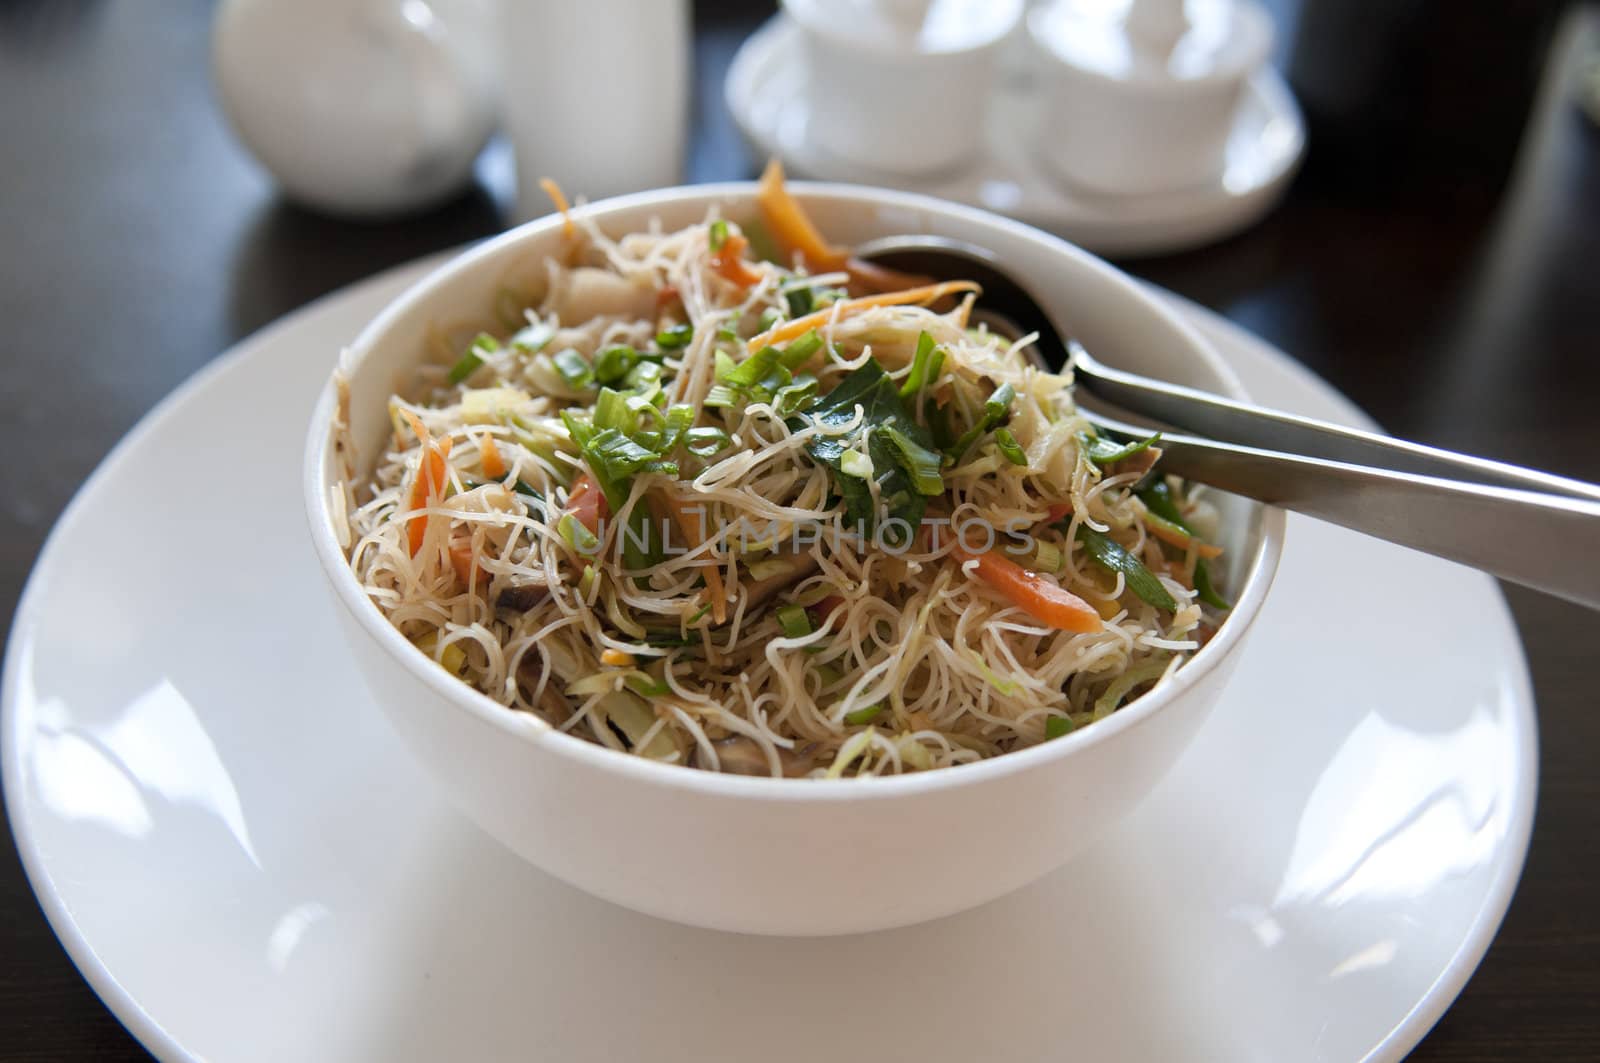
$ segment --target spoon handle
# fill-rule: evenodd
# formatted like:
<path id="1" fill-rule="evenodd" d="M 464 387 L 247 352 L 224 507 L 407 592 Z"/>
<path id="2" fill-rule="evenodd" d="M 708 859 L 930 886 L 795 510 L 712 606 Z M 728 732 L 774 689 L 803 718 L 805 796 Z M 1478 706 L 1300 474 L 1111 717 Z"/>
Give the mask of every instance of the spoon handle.
<path id="1" fill-rule="evenodd" d="M 1110 368 L 1075 343 L 1070 345 L 1071 365 L 1083 390 L 1124 409 L 1209 438 L 1257 448 L 1440 478 L 1553 494 L 1600 502 L 1600 486 L 1506 463 L 1470 456 L 1252 405 Z"/>
<path id="2" fill-rule="evenodd" d="M 1484 570 L 1503 578 L 1594 609 L 1600 607 L 1600 502 L 1485 484 L 1465 482 L 1260 449 L 1179 435 L 1163 435 L 1161 467 L 1171 473 Z"/>

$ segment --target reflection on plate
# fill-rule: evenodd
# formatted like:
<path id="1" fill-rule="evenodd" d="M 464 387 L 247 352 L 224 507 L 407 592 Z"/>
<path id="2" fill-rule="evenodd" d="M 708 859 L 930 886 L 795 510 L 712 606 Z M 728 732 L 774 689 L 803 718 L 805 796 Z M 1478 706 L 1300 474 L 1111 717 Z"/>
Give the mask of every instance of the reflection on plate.
<path id="1" fill-rule="evenodd" d="M 961 172 L 928 178 L 870 169 L 830 156 L 814 144 L 807 131 L 810 118 L 798 28 L 780 15 L 748 39 L 735 58 L 725 84 L 725 101 L 753 150 L 762 157 L 778 156 L 793 176 L 902 188 L 992 210 L 1049 230 L 1100 254 L 1131 255 L 1176 251 L 1210 242 L 1253 224 L 1275 205 L 1287 188 L 1305 149 L 1304 122 L 1289 90 L 1275 70 L 1264 70 L 1248 84 L 1228 146 L 1225 171 L 1208 185 L 1149 196 L 1121 198 L 1073 190 L 1052 177 L 1031 149 L 1037 102 L 1025 70 L 1015 70 L 998 91 L 991 112 L 986 153 Z"/>
<path id="2" fill-rule="evenodd" d="M 337 349 L 423 268 L 418 265 L 360 284 L 259 334 L 180 390 L 118 448 L 62 518 L 30 581 L 7 654 L 3 694 L 5 796 L 20 851 L 49 918 L 93 986 L 138 1037 L 164 1058 L 234 1060 L 639 1059 L 805 1061 L 849 1047 L 851 1056 L 940 1060 L 1398 1059 L 1445 1009 L 1482 955 L 1507 905 L 1526 847 L 1535 787 L 1533 708 L 1520 649 L 1503 603 L 1489 578 L 1310 520 L 1294 520 L 1278 582 L 1226 698 L 1175 772 L 1110 838 L 1046 879 L 1004 900 L 936 923 L 850 939 L 754 939 L 664 924 L 587 897 L 520 862 L 443 805 L 397 742 L 348 665 L 306 536 L 299 489 L 301 428 Z M 1322 417 L 1359 420 L 1359 414 L 1291 361 L 1191 307 L 1259 400 Z M 1029 829 L 1022 808 L 1001 830 Z"/>

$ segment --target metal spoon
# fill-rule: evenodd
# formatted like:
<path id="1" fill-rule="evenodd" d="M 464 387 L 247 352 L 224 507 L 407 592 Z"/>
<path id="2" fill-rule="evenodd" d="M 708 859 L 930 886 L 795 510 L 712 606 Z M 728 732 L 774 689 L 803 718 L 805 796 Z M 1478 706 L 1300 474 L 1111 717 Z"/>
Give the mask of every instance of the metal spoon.
<path id="1" fill-rule="evenodd" d="M 857 257 L 939 279 L 970 278 L 983 286 L 979 307 L 1011 324 L 1017 336 L 1037 331 L 1039 358 L 1055 367 L 1072 364 L 1081 411 L 1104 433 L 1140 439 L 1161 428 L 1161 467 L 1171 473 L 1466 564 L 1586 606 L 1600 610 L 1600 487 L 1534 470 L 1411 443 L 1234 401 L 1104 366 L 1075 343 L 1067 343 L 1049 315 L 1023 285 L 1006 273 L 988 249 L 937 237 L 903 235 L 858 246 Z"/>

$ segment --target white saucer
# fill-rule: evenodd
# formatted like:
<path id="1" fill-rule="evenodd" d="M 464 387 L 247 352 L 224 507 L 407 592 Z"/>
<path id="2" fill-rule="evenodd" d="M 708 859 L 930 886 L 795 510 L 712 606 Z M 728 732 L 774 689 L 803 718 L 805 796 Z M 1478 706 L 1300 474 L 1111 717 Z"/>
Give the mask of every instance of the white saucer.
<path id="1" fill-rule="evenodd" d="M 1041 882 L 994 904 L 932 924 L 857 938 L 790 940 L 738 937 L 662 923 L 587 897 L 526 865 L 444 806 L 396 740 L 347 663 L 305 529 L 298 482 L 304 421 L 338 347 L 429 264 L 423 262 L 363 283 L 285 319 L 222 357 L 149 415 L 82 490 L 52 535 L 25 592 L 6 657 L 3 691 L 4 793 L 20 853 L 49 919 L 88 980 L 137 1037 L 163 1058 L 219 1060 L 808 1060 L 827 1057 L 969 1061 L 1398 1059 L 1447 1007 L 1483 954 L 1508 904 L 1527 845 L 1536 784 L 1534 710 L 1520 647 L 1499 592 L 1487 577 L 1307 520 L 1294 520 L 1277 585 L 1223 703 L 1175 773 L 1108 840 Z M 1361 415 L 1282 355 L 1191 306 L 1261 401 L 1349 422 Z M 1029 830 L 1029 810 L 1021 809 L 998 830 Z"/>
<path id="2" fill-rule="evenodd" d="M 1305 149 L 1305 124 L 1291 93 L 1275 70 L 1265 69 L 1249 83 L 1229 142 L 1225 171 L 1208 185 L 1148 196 L 1122 198 L 1074 190 L 1049 175 L 1030 147 L 1036 103 L 1027 75 L 1019 69 L 1006 79 L 991 108 L 986 153 L 961 172 L 923 178 L 863 167 L 828 155 L 808 137 L 809 110 L 798 28 L 781 14 L 751 36 L 733 59 L 725 84 L 725 101 L 755 154 L 762 157 L 778 157 L 791 175 L 907 189 L 991 210 L 1049 230 L 1102 255 L 1128 255 L 1170 252 L 1211 242 L 1253 224 L 1274 206 L 1285 192 Z"/>

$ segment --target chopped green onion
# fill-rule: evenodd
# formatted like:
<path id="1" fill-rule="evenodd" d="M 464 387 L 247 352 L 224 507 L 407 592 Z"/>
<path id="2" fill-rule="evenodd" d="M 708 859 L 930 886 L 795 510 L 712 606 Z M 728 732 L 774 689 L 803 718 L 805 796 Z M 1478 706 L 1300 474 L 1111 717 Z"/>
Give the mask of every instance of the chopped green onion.
<path id="1" fill-rule="evenodd" d="M 1064 566 L 1064 559 L 1062 551 L 1052 543 L 1042 540 L 1036 540 L 1030 564 L 1027 567 L 1035 571 L 1054 573 L 1060 572 Z"/>
<path id="2" fill-rule="evenodd" d="M 800 367 L 810 360 L 822 346 L 823 342 L 821 335 L 816 329 L 811 329 L 788 344 L 781 353 L 780 360 L 785 367 L 792 370 Z"/>
<path id="3" fill-rule="evenodd" d="M 734 327 L 724 325 L 718 328 L 715 333 L 715 338 L 720 341 L 733 342 L 737 342 L 739 338 L 738 333 Z"/>
<path id="4" fill-rule="evenodd" d="M 766 332 L 775 326 L 784 319 L 782 314 L 774 308 L 767 308 L 758 320 L 758 332 Z"/>
<path id="5" fill-rule="evenodd" d="M 1091 462 L 1097 465 L 1104 466 L 1132 457 L 1147 449 L 1160 439 L 1159 432 L 1146 439 L 1122 445 L 1101 438 L 1088 432 L 1078 434 L 1078 440 Z"/>
<path id="6" fill-rule="evenodd" d="M 786 417 L 800 411 L 815 397 L 818 389 L 818 380 L 809 374 L 802 374 L 795 382 L 778 390 L 773 398 L 773 407 L 780 416 Z"/>
<path id="7" fill-rule="evenodd" d="M 846 713 L 843 718 L 844 722 L 849 725 L 861 725 L 870 723 L 882 713 L 884 706 L 881 702 Z"/>
<path id="8" fill-rule="evenodd" d="M 684 440 L 690 453 L 698 457 L 706 458 L 714 455 L 727 447 L 731 442 L 728 433 L 721 428 L 711 427 L 694 427 L 685 431 Z"/>
<path id="9" fill-rule="evenodd" d="M 691 625 L 695 624 L 707 614 L 711 608 L 711 604 L 707 603 L 698 610 L 688 619 L 687 623 Z"/>
<path id="10" fill-rule="evenodd" d="M 500 348 L 498 341 L 493 337 L 485 333 L 475 338 L 469 349 L 451 368 L 448 375 L 448 380 L 451 385 L 459 384 L 470 376 L 484 364 L 484 356 L 497 352 Z"/>
<path id="11" fill-rule="evenodd" d="M 997 447 L 1006 458 L 1014 465 L 1026 467 L 1029 463 L 1026 453 L 1009 429 L 1002 427 L 995 430 L 994 436 Z"/>
<path id="12" fill-rule="evenodd" d="M 815 307 L 815 300 L 813 290 L 808 286 L 800 286 L 784 292 L 790 318 L 799 318 L 811 312 Z"/>
<path id="13" fill-rule="evenodd" d="M 661 454 L 669 454 L 685 436 L 695 417 L 694 407 L 688 404 L 674 404 L 666 409 L 659 447 Z"/>
<path id="14" fill-rule="evenodd" d="M 580 577 L 579 586 L 580 597 L 585 599 L 589 597 L 599 577 L 599 571 L 592 565 L 586 564 Z"/>
<path id="15" fill-rule="evenodd" d="M 658 363 L 646 360 L 641 357 L 640 361 L 629 370 L 622 382 L 625 388 L 636 391 L 658 389 L 662 374 L 662 366 Z M 652 399 L 660 398 L 659 392 L 652 392 Z"/>
<path id="16" fill-rule="evenodd" d="M 644 672 L 635 670 L 627 674 L 624 680 L 624 684 L 635 693 L 643 697 L 648 698 L 664 695 L 670 692 L 670 685 L 663 679 L 654 679 Z"/>
<path id="17" fill-rule="evenodd" d="M 568 546 L 581 555 L 592 556 L 598 552 L 600 545 L 599 538 L 579 521 L 575 515 L 568 513 L 563 515 L 557 526 L 557 531 Z"/>
<path id="18" fill-rule="evenodd" d="M 782 352 L 770 346 L 755 352 L 743 361 L 734 365 L 720 378 L 722 382 L 736 388 L 751 388 L 760 384 L 776 369 L 781 369 Z"/>
<path id="19" fill-rule="evenodd" d="M 1176 500 L 1173 496 L 1170 487 L 1164 479 L 1157 478 L 1147 486 L 1136 487 L 1134 491 L 1149 511 L 1183 530 L 1192 534 L 1192 529 L 1184 520 Z"/>
<path id="20" fill-rule="evenodd" d="M 910 370 L 901 385 L 900 394 L 902 398 L 909 398 L 915 395 L 930 383 L 938 378 L 945 356 L 944 350 L 936 345 L 931 335 L 924 331 L 919 334 L 918 342 Z"/>
<path id="21" fill-rule="evenodd" d="M 1152 660 L 1131 668 L 1118 675 L 1095 702 L 1093 708 L 1093 720 L 1099 720 L 1113 712 L 1133 689 L 1143 684 L 1158 680 L 1165 674 L 1171 658 Z"/>
<path id="22" fill-rule="evenodd" d="M 902 465 L 909 474 L 915 490 L 922 495 L 935 496 L 943 493 L 944 485 L 941 473 L 942 459 L 941 455 L 916 443 L 897 427 L 889 425 L 880 430 L 899 454 Z"/>
<path id="23" fill-rule="evenodd" d="M 535 353 L 543 349 L 555 335 L 555 327 L 542 322 L 528 324 L 513 335 L 508 342 L 508 346 L 515 350 L 528 353 Z"/>
<path id="24" fill-rule="evenodd" d="M 595 378 L 593 369 L 589 362 L 580 352 L 572 348 L 565 348 L 552 356 L 552 361 L 558 373 L 566 385 L 576 390 L 585 390 L 593 386 Z"/>
<path id="25" fill-rule="evenodd" d="M 713 252 L 720 252 L 726 243 L 729 233 L 727 220 L 718 219 L 710 223 L 708 241 L 709 249 Z"/>
<path id="26" fill-rule="evenodd" d="M 1044 730 L 1045 739 L 1049 740 L 1057 738 L 1071 732 L 1075 726 L 1069 717 L 1063 716 L 1051 716 L 1046 719 Z"/>
<path id="27" fill-rule="evenodd" d="M 812 630 L 808 615 L 803 607 L 798 605 L 786 605 L 779 608 L 776 612 L 776 618 L 786 638 L 798 638 L 811 634 Z"/>
<path id="28" fill-rule="evenodd" d="M 702 403 L 705 407 L 716 408 L 724 408 L 736 406 L 738 402 L 738 393 L 728 386 L 718 384 L 709 389 Z"/>
<path id="29" fill-rule="evenodd" d="M 1107 536 L 1085 525 L 1079 524 L 1077 538 L 1084 546 L 1090 560 L 1109 572 L 1123 574 L 1128 588 L 1148 604 L 1169 612 L 1175 611 L 1179 607 L 1171 594 L 1154 574 L 1126 549 Z"/>
<path id="30" fill-rule="evenodd" d="M 693 335 L 693 327 L 689 324 L 675 324 L 658 331 L 655 342 L 664 350 L 675 350 L 683 348 L 691 342 Z"/>
<path id="31" fill-rule="evenodd" d="M 954 461 L 959 461 L 972 444 L 984 434 L 1004 422 L 1009 416 L 1011 405 L 1015 397 L 1015 390 L 1008 382 L 996 389 L 985 403 L 983 412 L 977 422 L 963 434 L 946 453 Z"/>
<path id="32" fill-rule="evenodd" d="M 840 457 L 840 471 L 846 475 L 860 479 L 868 479 L 873 475 L 874 466 L 870 457 L 854 449 L 846 449 Z"/>
<path id="33" fill-rule="evenodd" d="M 624 345 L 615 345 L 601 350 L 595 356 L 593 368 L 595 380 L 604 385 L 614 385 L 622 381 L 639 361 L 639 354 L 632 347 Z"/>

